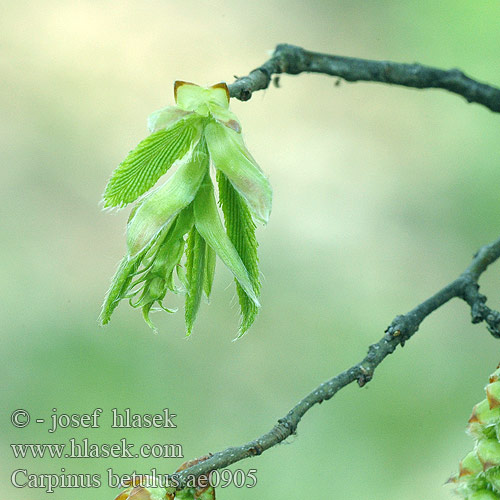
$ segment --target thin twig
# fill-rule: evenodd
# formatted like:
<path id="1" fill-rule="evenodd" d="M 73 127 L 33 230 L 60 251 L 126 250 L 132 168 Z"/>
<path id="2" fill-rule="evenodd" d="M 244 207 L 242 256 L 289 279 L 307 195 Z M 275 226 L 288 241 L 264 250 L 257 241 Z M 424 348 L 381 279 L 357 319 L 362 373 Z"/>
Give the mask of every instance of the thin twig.
<path id="1" fill-rule="evenodd" d="M 303 72 L 320 73 L 341 78 L 349 82 L 364 81 L 378 82 L 422 89 L 427 88 L 441 88 L 462 96 L 468 101 L 480 104 L 495 112 L 500 112 L 500 89 L 471 79 L 458 69 L 445 70 L 421 65 L 369 60 L 311 52 L 299 47 L 287 44 L 280 44 L 276 48 L 271 58 L 246 76 L 239 78 L 229 86 L 230 96 L 243 101 L 250 99 L 253 92 L 268 88 L 274 75 L 285 73 L 295 75 Z"/>
<path id="2" fill-rule="evenodd" d="M 500 238 L 481 248 L 474 257 L 471 263 L 459 277 L 404 315 L 397 316 L 392 322 L 381 339 L 369 347 L 368 353 L 362 361 L 320 385 L 298 403 L 268 432 L 254 440 L 238 447 L 230 447 L 193 466 L 173 475 L 180 486 L 184 486 L 189 476 L 199 476 L 228 466 L 243 459 L 258 455 L 281 442 L 296 432 L 297 426 L 306 412 L 313 406 L 330 399 L 341 389 L 355 381 L 362 387 L 371 380 L 377 366 L 400 345 L 404 346 L 405 342 L 413 336 L 426 317 L 453 298 L 461 298 L 471 307 L 472 323 L 486 321 L 489 330 L 495 338 L 500 338 L 500 313 L 485 306 L 486 296 L 479 294 L 478 279 L 488 266 L 500 258 Z"/>

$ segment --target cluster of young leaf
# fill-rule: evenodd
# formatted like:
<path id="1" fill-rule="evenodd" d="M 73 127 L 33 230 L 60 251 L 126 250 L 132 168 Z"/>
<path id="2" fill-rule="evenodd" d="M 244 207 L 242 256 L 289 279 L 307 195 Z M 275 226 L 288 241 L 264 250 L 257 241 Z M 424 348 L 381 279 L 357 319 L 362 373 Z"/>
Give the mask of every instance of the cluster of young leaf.
<path id="1" fill-rule="evenodd" d="M 173 488 L 154 487 L 139 485 L 129 485 L 126 489 L 117 496 L 114 500 L 199 500 L 215 500 L 215 490 L 213 487 L 209 486 L 201 488 L 187 487 L 181 490 L 177 491 Z"/>
<path id="2" fill-rule="evenodd" d="M 192 480 L 193 484 L 179 490 L 173 487 L 163 487 L 153 484 L 154 482 L 149 476 L 138 476 L 122 485 L 127 488 L 117 496 L 114 500 L 215 500 L 215 489 L 210 485 L 209 476 L 202 475 Z M 208 459 L 212 455 L 207 455 L 184 462 L 176 471 L 177 473 Z"/>
<path id="3" fill-rule="evenodd" d="M 485 387 L 486 393 L 486 398 L 475 406 L 469 421 L 467 431 L 475 440 L 475 445 L 473 451 L 466 455 L 460 463 L 459 472 L 450 478 L 449 482 L 455 484 L 457 494 L 468 500 L 500 500 L 500 365 L 490 377 L 489 384 Z"/>
<path id="4" fill-rule="evenodd" d="M 147 120 L 151 134 L 134 149 L 114 172 L 103 195 L 104 208 L 122 207 L 138 199 L 127 224 L 127 253 L 119 265 L 104 302 L 100 318 L 102 324 L 108 323 L 114 310 L 122 299 L 128 299 L 132 307 L 141 308 L 145 321 L 154 329 L 149 315 L 151 311 L 161 309 L 172 313 L 162 302 L 168 292 L 186 292 L 185 312 L 186 334 L 190 335 L 203 293 L 209 298 L 211 292 L 217 255 L 234 276 L 241 310 L 240 337 L 251 326 L 258 312 L 260 288 L 255 221 L 267 223 L 271 209 L 272 191 L 269 182 L 245 146 L 241 134 L 241 124 L 229 109 L 229 92 L 225 82 L 206 88 L 178 80 L 173 87 L 176 104 L 153 113 Z M 211 163 L 215 168 L 219 192 L 219 204 L 223 212 L 225 225 L 220 218 L 210 171 Z M 177 169 L 164 184 L 143 197 L 174 164 Z"/>

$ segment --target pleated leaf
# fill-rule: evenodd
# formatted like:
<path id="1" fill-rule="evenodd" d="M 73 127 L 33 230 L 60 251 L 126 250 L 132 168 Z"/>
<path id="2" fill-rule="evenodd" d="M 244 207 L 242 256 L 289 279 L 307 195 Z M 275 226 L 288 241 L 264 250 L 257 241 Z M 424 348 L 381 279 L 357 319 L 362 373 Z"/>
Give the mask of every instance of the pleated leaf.
<path id="1" fill-rule="evenodd" d="M 120 264 L 105 299 L 100 317 L 103 324 L 108 322 L 114 310 L 122 299 L 128 299 L 132 307 L 141 308 L 145 321 L 154 329 L 149 312 L 161 309 L 172 312 L 163 305 L 167 292 L 179 293 L 179 281 L 187 292 L 185 307 L 186 335 L 191 334 L 203 293 L 209 298 L 212 290 L 217 255 L 230 270 L 235 280 L 241 311 L 239 337 L 251 327 L 258 313 L 260 289 L 255 221 L 267 223 L 271 209 L 272 191 L 268 180 L 246 148 L 241 135 L 241 126 L 237 118 L 229 109 L 230 94 L 226 83 L 221 83 L 205 88 L 187 82 L 177 81 L 173 88 L 177 106 L 168 106 L 151 114 L 148 119 L 148 127 L 152 133 L 135 148 L 112 174 L 103 195 L 104 207 L 120 207 L 137 200 L 129 217 L 127 228 L 127 254 Z M 219 187 L 219 200 L 225 222 L 221 221 L 210 174 L 210 160 L 215 165 Z M 163 185 L 146 194 L 174 164 L 178 168 Z"/>
<path id="2" fill-rule="evenodd" d="M 249 209 L 243 199 L 237 192 L 224 174 L 217 172 L 217 178 L 219 189 L 219 201 L 223 211 L 227 233 L 246 268 L 255 293 L 258 297 L 260 293 L 259 269 L 257 252 L 258 244 L 255 234 L 256 227 Z M 236 283 L 242 319 L 238 336 L 243 335 L 253 323 L 258 313 L 258 308 L 237 281 Z"/>
<path id="3" fill-rule="evenodd" d="M 226 233 L 220 219 L 214 195 L 213 185 L 208 172 L 199 189 L 193 204 L 194 206 L 195 225 L 200 234 L 213 249 L 222 261 L 228 268 L 251 300 L 252 300 L 258 308 L 260 305 L 248 274 L 247 270 L 233 244 Z"/>
<path id="4" fill-rule="evenodd" d="M 239 194 L 244 198 L 257 220 L 265 224 L 269 218 L 272 202 L 272 189 L 267 179 L 244 145 L 241 134 L 231 128 L 212 121 L 205 128 L 205 136 L 211 159 L 217 169 L 225 174 Z"/>
<path id="5" fill-rule="evenodd" d="M 206 245 L 205 241 L 194 226 L 190 232 L 187 241 L 187 257 L 186 261 L 187 279 L 188 286 L 185 307 L 186 335 L 190 335 L 192 331 L 194 321 L 196 317 L 200 304 L 204 281 L 205 259 L 205 255 Z"/>
<path id="6" fill-rule="evenodd" d="M 172 230 L 167 237 L 169 241 L 174 241 L 182 239 L 191 229 L 194 224 L 194 217 L 192 203 L 180 213 L 176 219 L 175 225 Z"/>
<path id="7" fill-rule="evenodd" d="M 112 314 L 115 309 L 128 290 L 134 274 L 140 266 L 142 256 L 138 256 L 133 259 L 129 259 L 126 255 L 120 263 L 105 298 L 99 319 L 100 324 L 103 325 L 107 324 L 110 320 Z"/>
<path id="8" fill-rule="evenodd" d="M 163 272 L 167 279 L 168 288 L 174 291 L 178 291 L 173 280 L 173 274 L 174 270 L 179 270 L 181 260 L 185 250 L 185 242 L 184 238 L 191 230 L 194 224 L 194 218 L 192 204 L 181 211 L 181 212 L 176 218 L 175 224 L 165 239 L 165 245 L 170 250 L 167 256 Z"/>
<path id="9" fill-rule="evenodd" d="M 192 202 L 209 167 L 208 155 L 201 142 L 193 152 L 191 156 L 183 162 L 165 184 L 148 195 L 138 206 L 128 224 L 127 231 L 127 245 L 130 256 L 134 256 L 143 249 L 160 230 L 172 221 L 181 210 Z"/>
<path id="10" fill-rule="evenodd" d="M 143 283 L 142 287 L 135 292 L 134 295 L 142 292 L 139 298 L 135 303 L 130 302 L 133 307 L 141 307 L 145 321 L 156 332 L 156 328 L 149 317 L 149 313 L 156 302 L 160 308 L 168 312 L 175 312 L 165 307 L 162 302 L 168 290 L 177 291 L 174 279 L 174 271 L 179 265 L 185 250 L 185 246 L 184 235 L 189 232 L 194 223 L 192 207 L 188 205 L 175 219 L 166 236 L 158 247 L 151 264 L 144 273 L 139 282 Z"/>
<path id="11" fill-rule="evenodd" d="M 208 245 L 206 245 L 205 263 L 204 286 L 204 291 L 207 298 L 209 298 L 211 293 L 215 272 L 216 262 L 216 254 L 214 250 Z"/>
<path id="12" fill-rule="evenodd" d="M 103 197 L 105 207 L 122 207 L 134 201 L 152 187 L 161 176 L 165 174 L 175 161 L 183 158 L 200 136 L 201 130 L 200 120 L 197 116 L 192 119 L 188 119 L 177 122 L 168 129 L 155 132 L 141 142 L 127 157 L 113 173 L 106 187 Z"/>

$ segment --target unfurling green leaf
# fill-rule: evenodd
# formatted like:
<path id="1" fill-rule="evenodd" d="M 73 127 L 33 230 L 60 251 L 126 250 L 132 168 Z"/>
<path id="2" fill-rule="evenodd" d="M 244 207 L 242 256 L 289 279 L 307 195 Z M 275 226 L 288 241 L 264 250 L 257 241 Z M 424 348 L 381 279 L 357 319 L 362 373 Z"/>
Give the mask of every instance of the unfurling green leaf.
<path id="1" fill-rule="evenodd" d="M 219 257 L 233 274 L 235 278 L 253 302 L 259 307 L 260 305 L 255 291 L 254 290 L 246 269 L 239 255 L 225 231 L 219 216 L 215 200 L 212 182 L 209 175 L 206 176 L 200 187 L 197 195 L 194 201 L 194 207 L 195 225 L 200 234 L 205 240 L 214 250 Z"/>
<path id="2" fill-rule="evenodd" d="M 134 259 L 130 259 L 126 255 L 119 264 L 119 265 L 105 298 L 99 319 L 99 322 L 103 325 L 108 323 L 114 310 L 122 299 L 126 294 L 134 274 L 140 265 L 141 259 L 142 256 L 138 255 Z"/>
<path id="3" fill-rule="evenodd" d="M 211 159 L 217 169 L 225 174 L 239 194 L 243 197 L 258 220 L 265 224 L 268 222 L 272 201 L 272 190 L 268 180 L 244 145 L 241 135 L 230 128 L 211 122 L 206 127 L 204 132 L 206 139 Z"/>
<path id="4" fill-rule="evenodd" d="M 212 290 L 217 255 L 228 268 L 235 279 L 241 310 L 240 337 L 252 325 L 258 312 L 260 288 L 255 220 L 266 223 L 271 209 L 272 190 L 267 179 L 244 145 L 239 120 L 229 109 L 229 90 L 223 82 L 206 89 L 187 82 L 177 81 L 173 89 L 177 106 L 169 106 L 151 114 L 147 121 L 152 134 L 140 143 L 114 172 L 107 186 L 103 197 L 105 207 L 121 207 L 133 201 L 138 200 L 130 215 L 127 227 L 127 254 L 119 266 L 105 300 L 101 314 L 101 322 L 105 324 L 120 301 L 127 298 L 133 307 L 140 308 L 147 324 L 155 330 L 150 318 L 150 312 L 160 309 L 171 312 L 163 303 L 168 292 L 186 291 L 185 314 L 187 336 L 191 333 L 203 293 L 209 298 Z M 219 202 L 224 214 L 225 226 L 220 218 L 210 172 L 210 161 L 215 166 L 219 187 Z M 173 164 L 178 168 L 164 184 L 142 197 Z"/>
<path id="5" fill-rule="evenodd" d="M 490 382 L 486 387 L 487 398 L 474 406 L 469 422 L 468 431 L 475 439 L 474 449 L 463 458 L 459 466 L 459 472 L 447 481 L 455 485 L 455 492 L 467 500 L 500 499 L 500 435 L 498 431 L 500 424 L 500 409 L 497 405 L 497 399 L 489 397 L 497 391 L 500 382 L 498 378 L 498 368 L 490 377 Z"/>
<path id="6" fill-rule="evenodd" d="M 200 141 L 196 148 L 189 157 L 184 160 L 173 175 L 167 180 L 165 184 L 146 196 L 138 206 L 128 224 L 127 231 L 127 245 L 130 256 L 134 256 L 141 251 L 162 228 L 169 224 L 177 213 L 192 202 L 205 175 L 208 171 L 209 161 L 204 141 Z"/>
<path id="7" fill-rule="evenodd" d="M 186 335 L 191 335 L 193 324 L 197 314 L 200 305 L 201 297 L 203 291 L 205 264 L 206 243 L 194 226 L 190 232 L 187 241 L 187 260 L 186 262 L 188 287 L 185 308 Z"/>
<path id="8" fill-rule="evenodd" d="M 129 297 L 140 295 L 135 303 L 130 300 L 132 307 L 141 307 L 145 321 L 152 329 L 157 330 L 149 318 L 149 313 L 156 302 L 161 309 L 167 312 L 176 312 L 165 307 L 162 302 L 168 290 L 177 292 L 174 277 L 174 271 L 179 269 L 181 259 L 184 253 L 185 245 L 184 237 L 190 230 L 193 225 L 193 217 L 191 205 L 178 215 L 157 250 L 150 262 L 146 260 L 144 271 L 140 271 L 141 277 L 134 282 L 131 289 L 136 288 Z"/>
<path id="9" fill-rule="evenodd" d="M 201 124 L 199 118 L 188 119 L 175 123 L 169 128 L 165 130 L 159 130 L 140 142 L 138 146 L 133 150 L 114 172 L 106 187 L 103 197 L 105 207 L 122 207 L 134 201 L 152 187 L 161 176 L 165 174 L 175 161 L 182 159 L 190 149 L 192 145 L 199 137 L 201 129 Z"/>
<path id="10" fill-rule="evenodd" d="M 206 297 L 209 298 L 211 293 L 213 281 L 214 280 L 216 263 L 216 254 L 214 250 L 208 245 L 206 245 L 205 261 L 204 284 L 203 286 Z"/>
<path id="11" fill-rule="evenodd" d="M 174 278 L 174 271 L 182 282 L 182 277 L 179 272 L 181 269 L 180 262 L 184 253 L 185 245 L 184 237 L 192 228 L 194 221 L 192 206 L 188 205 L 174 220 L 171 225 L 163 229 L 160 233 L 141 253 L 131 258 L 125 257 L 120 264 L 104 303 L 100 319 L 102 324 L 106 324 L 109 320 L 112 313 L 122 299 L 128 298 L 132 307 L 141 308 L 146 322 L 153 330 L 157 330 L 150 319 L 149 314 L 156 303 L 160 309 L 169 312 L 175 312 L 163 306 L 162 302 L 167 291 L 178 292 Z"/>
<path id="12" fill-rule="evenodd" d="M 223 210 L 227 233 L 246 268 L 255 293 L 258 297 L 260 292 L 259 269 L 257 251 L 258 245 L 255 234 L 256 225 L 253 220 L 249 209 L 241 197 L 236 191 L 223 173 L 217 172 L 217 178 L 219 189 L 219 201 Z M 238 283 L 236 283 L 242 319 L 239 332 L 239 336 L 243 335 L 253 323 L 258 313 L 258 308 Z"/>

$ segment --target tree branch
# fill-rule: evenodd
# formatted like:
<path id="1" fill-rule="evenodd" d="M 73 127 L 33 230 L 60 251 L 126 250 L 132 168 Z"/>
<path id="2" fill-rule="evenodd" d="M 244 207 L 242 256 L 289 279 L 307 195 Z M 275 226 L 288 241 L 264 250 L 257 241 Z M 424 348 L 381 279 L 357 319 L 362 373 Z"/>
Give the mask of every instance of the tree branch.
<path id="1" fill-rule="evenodd" d="M 479 293 L 478 279 L 488 266 L 500 258 L 500 238 L 481 248 L 465 271 L 456 279 L 429 298 L 404 315 L 397 316 L 386 330 L 384 336 L 376 343 L 370 346 L 367 354 L 363 360 L 320 385 L 298 403 L 268 432 L 254 440 L 238 447 L 230 447 L 193 466 L 173 475 L 180 485 L 184 486 L 189 475 L 198 476 L 206 474 L 213 470 L 224 468 L 243 459 L 258 455 L 281 442 L 296 432 L 297 426 L 306 412 L 314 405 L 330 399 L 341 389 L 355 381 L 362 387 L 372 379 L 376 367 L 390 354 L 394 352 L 398 345 L 402 346 L 414 335 L 425 318 L 437 309 L 454 298 L 461 298 L 471 307 L 472 323 L 486 322 L 488 329 L 495 338 L 500 338 L 500 313 L 485 306 L 486 297 Z"/>
<path id="2" fill-rule="evenodd" d="M 323 54 L 309 51 L 299 47 L 287 44 L 280 44 L 276 48 L 271 58 L 258 68 L 252 71 L 246 76 L 239 78 L 229 86 L 230 96 L 243 101 L 249 100 L 253 92 L 268 88 L 273 76 L 285 73 L 295 75 L 303 72 L 320 73 L 338 77 L 350 82 L 363 81 L 370 81 L 416 88 L 420 89 L 429 88 L 441 88 L 462 96 L 468 101 L 480 104 L 495 112 L 500 112 L 500 89 L 471 79 L 458 69 L 443 70 L 418 64 L 408 64 L 385 61 L 377 61 Z"/>
<path id="3" fill-rule="evenodd" d="M 227 448 L 192 466 L 172 475 L 180 488 L 185 486 L 189 477 L 205 475 L 214 470 L 223 468 L 249 457 L 259 455 L 294 434 L 302 418 L 310 408 L 332 398 L 338 391 L 355 381 L 362 387 L 372 379 L 376 368 L 385 358 L 413 336 L 427 316 L 454 298 L 460 298 L 470 306 L 472 323 L 485 322 L 490 333 L 496 338 L 500 338 L 500 313 L 486 306 L 486 297 L 479 293 L 478 280 L 487 267 L 500 258 L 500 238 L 479 250 L 466 270 L 456 279 L 404 315 L 396 316 L 378 342 L 370 346 L 363 360 L 320 385 L 299 402 L 265 434 L 241 446 Z M 375 61 L 336 56 L 311 52 L 292 45 L 280 44 L 276 48 L 271 58 L 246 76 L 238 78 L 229 86 L 230 96 L 243 101 L 249 100 L 254 92 L 268 88 L 274 75 L 308 72 L 320 73 L 338 77 L 350 82 L 359 81 L 372 81 L 417 88 L 441 88 L 462 96 L 469 102 L 481 104 L 495 112 L 500 112 L 500 89 L 475 81 L 456 69 L 446 71 L 417 64 L 406 64 L 383 61 Z"/>

